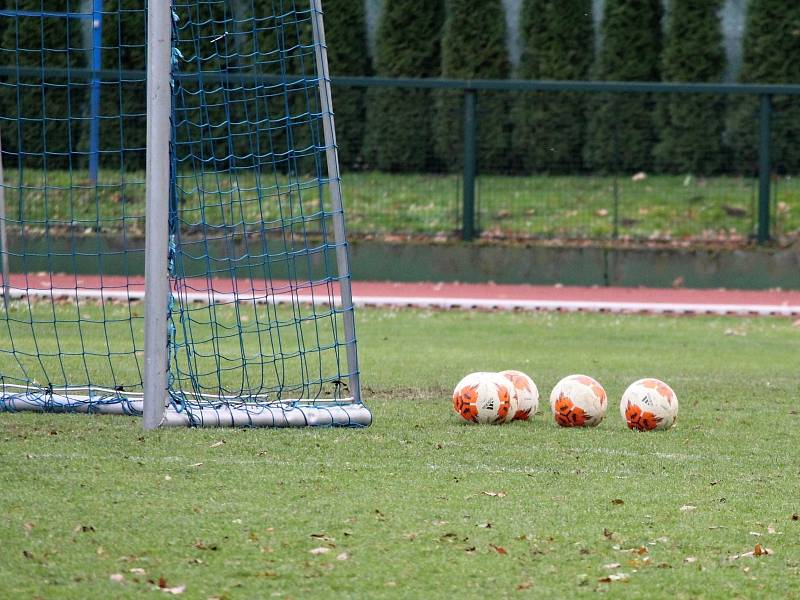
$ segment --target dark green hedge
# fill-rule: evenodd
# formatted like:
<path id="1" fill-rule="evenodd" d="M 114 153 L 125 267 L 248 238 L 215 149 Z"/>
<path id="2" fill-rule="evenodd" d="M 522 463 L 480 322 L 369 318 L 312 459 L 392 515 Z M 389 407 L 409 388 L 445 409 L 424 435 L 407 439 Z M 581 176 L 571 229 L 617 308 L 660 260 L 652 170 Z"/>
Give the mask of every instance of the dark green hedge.
<path id="1" fill-rule="evenodd" d="M 628 172 L 651 168 L 656 137 L 654 117 L 656 101 L 650 94 L 596 94 L 590 102 L 590 116 L 587 143 L 584 149 L 584 157 L 588 167 L 595 170 Z M 618 81 L 658 81 L 660 77 L 661 29 L 661 0 L 607 0 L 602 23 L 602 44 L 594 79 Z"/>
<path id="2" fill-rule="evenodd" d="M 655 149 L 656 167 L 661 172 L 707 175 L 719 172 L 725 166 L 726 156 L 723 144 L 725 100 L 719 95 L 683 95 L 673 94 L 662 98 L 660 109 L 660 141 Z M 721 82 L 724 73 L 725 57 L 719 12 L 722 7 L 722 0 L 672 0 L 664 45 L 662 77 L 667 82 Z"/>
<path id="3" fill-rule="evenodd" d="M 109 168 L 144 169 L 146 154 L 146 86 L 144 82 L 136 81 L 124 82 L 106 81 L 101 84 L 100 123 L 100 137 L 101 165 Z M 144 70 L 146 63 L 146 42 L 145 27 L 146 17 L 143 0 L 105 0 L 102 27 L 102 68 L 110 70 Z M 89 147 L 89 126 L 84 128 L 84 147 Z"/>
<path id="4" fill-rule="evenodd" d="M 525 0 L 522 7 L 521 28 L 523 48 L 518 76 L 525 79 L 568 80 L 588 80 L 594 52 L 594 37 L 592 17 L 592 0 Z M 583 165 L 581 155 L 586 135 L 586 94 L 559 92 L 550 93 L 520 94 L 515 98 L 513 147 L 525 171 L 562 173 L 579 171 Z"/>
<path id="5" fill-rule="evenodd" d="M 432 91 L 422 89 L 391 89 L 371 88 L 367 94 L 367 146 L 365 161 L 367 166 L 386 171 L 401 171 L 416 172 L 436 169 L 433 128 Z M 441 31 L 444 20 L 444 0 L 427 0 L 421 3 L 416 0 L 385 0 L 379 26 L 375 62 L 375 73 L 381 77 L 436 77 L 440 75 L 441 63 L 440 43 Z"/>
<path id="6" fill-rule="evenodd" d="M 795 0 L 749 0 L 743 52 L 743 62 L 740 80 L 744 83 L 800 83 L 800 4 Z M 778 172 L 800 173 L 800 100 L 796 97 L 775 97 L 773 101 L 772 156 L 775 167 Z M 757 164 L 758 134 L 758 98 L 740 98 L 734 102 L 730 113 L 729 136 L 734 153 L 735 167 L 744 172 L 754 172 Z"/>
<path id="7" fill-rule="evenodd" d="M 349 76 L 367 76 L 371 74 L 371 67 L 367 41 L 365 10 L 363 0 L 325 0 L 324 5 L 325 14 L 324 19 L 330 73 L 334 75 Z M 333 101 L 339 158 L 342 168 L 354 168 L 364 164 L 363 150 L 366 122 L 365 89 L 337 87 L 333 89 Z"/>
<path id="8" fill-rule="evenodd" d="M 84 82 L 69 82 L 68 68 L 82 68 L 87 66 L 80 21 L 55 17 L 22 17 L 8 20 L 2 38 L 3 58 L 7 66 L 54 68 L 63 70 L 64 76 L 51 77 L 33 76 L 11 77 L 0 87 L 0 112 L 5 118 L 2 124 L 2 145 L 7 167 L 20 165 L 30 168 L 63 168 L 86 164 L 86 147 L 81 147 L 82 129 L 86 125 L 88 84 Z M 18 0 L 15 5 L 16 10 L 42 11 L 42 0 Z M 75 150 L 82 150 L 84 154 L 78 154 Z"/>
<path id="9" fill-rule="evenodd" d="M 442 76 L 448 78 L 479 79 L 507 79 L 510 73 L 510 64 L 507 52 L 505 13 L 501 0 L 447 0 L 447 12 L 442 43 Z M 501 92 L 478 93 L 478 170 L 484 172 L 506 170 L 509 164 L 511 119 L 509 113 L 509 96 Z M 459 92 L 439 92 L 438 96 L 435 133 L 437 153 L 442 163 L 450 170 L 461 168 L 463 148 L 463 95 Z"/>

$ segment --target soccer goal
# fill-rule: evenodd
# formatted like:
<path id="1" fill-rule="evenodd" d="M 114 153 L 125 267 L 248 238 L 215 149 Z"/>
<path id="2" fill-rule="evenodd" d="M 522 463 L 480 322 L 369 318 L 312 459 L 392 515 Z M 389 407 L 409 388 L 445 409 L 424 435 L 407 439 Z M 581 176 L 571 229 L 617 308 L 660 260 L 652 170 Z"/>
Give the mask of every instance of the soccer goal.
<path id="1" fill-rule="evenodd" d="M 361 400 L 352 296 L 321 0 L 115 0 L 67 1 L 65 12 L 46 12 L 42 0 L 16 0 L 13 10 L 0 10 L 0 248 L 3 300 L 0 312 L 0 410 L 109 413 L 143 416 L 144 426 L 367 426 L 372 416 Z"/>

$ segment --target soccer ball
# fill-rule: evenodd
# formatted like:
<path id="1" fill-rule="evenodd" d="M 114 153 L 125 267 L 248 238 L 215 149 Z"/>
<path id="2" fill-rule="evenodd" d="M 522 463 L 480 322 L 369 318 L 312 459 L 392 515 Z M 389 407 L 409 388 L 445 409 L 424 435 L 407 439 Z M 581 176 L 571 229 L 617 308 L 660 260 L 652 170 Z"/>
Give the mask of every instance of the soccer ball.
<path id="1" fill-rule="evenodd" d="M 511 382 L 514 388 L 514 392 L 512 396 L 512 409 L 509 413 L 507 420 L 527 420 L 537 412 L 539 401 L 539 392 L 537 386 L 529 376 L 522 372 L 514 370 L 506 370 L 499 373 Z"/>
<path id="2" fill-rule="evenodd" d="M 453 407 L 462 419 L 468 422 L 498 424 L 504 423 L 510 416 L 514 391 L 513 387 L 509 380 L 497 373 L 477 372 L 466 376 L 457 384 L 453 393 Z"/>
<path id="3" fill-rule="evenodd" d="M 577 374 L 568 376 L 559 381 L 553 389 L 550 396 L 550 406 L 556 421 L 561 427 L 595 426 L 601 422 L 605 415 L 607 407 L 607 399 L 605 389 L 594 379 L 584 375 Z"/>
<path id="4" fill-rule="evenodd" d="M 620 403 L 620 413 L 630 429 L 642 431 L 669 429 L 676 421 L 678 410 L 678 400 L 676 394 L 666 383 L 654 378 L 646 378 L 637 381 L 630 385 L 624 393 Z"/>

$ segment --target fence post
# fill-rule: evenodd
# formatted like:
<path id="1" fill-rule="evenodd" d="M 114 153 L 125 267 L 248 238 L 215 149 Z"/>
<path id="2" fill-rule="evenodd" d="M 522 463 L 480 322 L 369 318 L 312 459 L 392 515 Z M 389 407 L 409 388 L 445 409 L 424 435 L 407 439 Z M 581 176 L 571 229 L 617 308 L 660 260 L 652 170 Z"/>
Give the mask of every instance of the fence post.
<path id="1" fill-rule="evenodd" d="M 463 205 L 462 240 L 471 241 L 475 236 L 475 194 L 476 160 L 476 92 L 472 89 L 464 89 L 464 144 L 463 167 Z"/>
<path id="2" fill-rule="evenodd" d="M 762 244 L 770 240 L 770 236 L 771 165 L 771 124 L 772 100 L 770 94 L 761 94 L 760 99 L 759 124 L 759 197 L 757 243 Z"/>
<path id="3" fill-rule="evenodd" d="M 102 68 L 102 34 L 103 0 L 92 0 L 92 18 L 91 22 L 92 32 L 91 84 L 90 99 L 90 137 L 89 160 L 89 178 L 91 182 L 96 183 L 98 179 L 99 163 L 100 115 L 100 77 L 99 73 Z"/>

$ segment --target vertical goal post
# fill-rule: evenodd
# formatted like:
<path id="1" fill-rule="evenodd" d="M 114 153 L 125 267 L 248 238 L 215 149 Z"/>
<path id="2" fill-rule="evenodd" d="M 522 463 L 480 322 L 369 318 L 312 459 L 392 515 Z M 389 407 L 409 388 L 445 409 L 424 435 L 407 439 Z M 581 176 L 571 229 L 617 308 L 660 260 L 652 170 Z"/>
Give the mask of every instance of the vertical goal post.
<path id="1" fill-rule="evenodd" d="M 90 412 L 141 415 L 146 430 L 164 426 L 368 426 L 373 416 L 362 403 L 347 242 L 321 0 L 256 0 L 248 4 L 223 0 L 176 0 L 165 2 L 126 1 L 119 13 L 93 0 L 95 30 L 110 18 L 120 33 L 119 76 L 97 80 L 101 37 L 93 38 L 85 107 L 76 106 L 70 82 L 88 74 L 71 67 L 70 57 L 79 51 L 65 34 L 66 82 L 58 87 L 70 104 L 59 121 L 69 127 L 68 147 L 60 152 L 48 124 L 49 96 L 35 110 L 9 100 L 20 86 L 34 90 L 59 71 L 45 63 L 61 39 L 42 39 L 42 50 L 22 48 L 42 64 L 18 71 L 16 80 L 0 81 L 0 137 L 9 125 L 18 129 L 11 148 L 0 150 L 12 163 L 11 175 L 0 181 L 0 236 L 2 244 L 4 305 L 0 328 L 0 411 Z M 146 150 L 133 140 L 142 120 L 124 87 L 146 82 Z M 102 148 L 87 169 L 97 175 L 82 182 L 79 144 L 83 122 L 88 123 L 90 148 Z M 21 123 L 35 123 L 43 144 L 24 149 Z M 139 17 L 148 34 L 139 38 L 123 25 L 123 11 Z M 116 95 L 120 113 L 98 112 L 101 87 L 104 101 Z M 5 212 L 4 193 L 15 195 L 15 209 Z M 142 153 L 145 172 L 135 170 Z"/>

